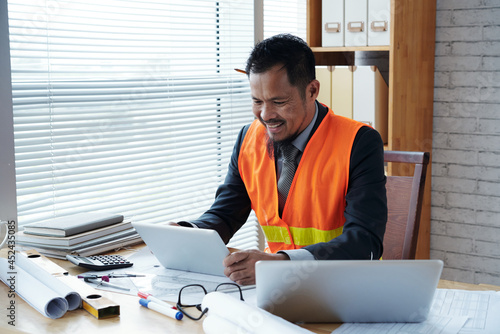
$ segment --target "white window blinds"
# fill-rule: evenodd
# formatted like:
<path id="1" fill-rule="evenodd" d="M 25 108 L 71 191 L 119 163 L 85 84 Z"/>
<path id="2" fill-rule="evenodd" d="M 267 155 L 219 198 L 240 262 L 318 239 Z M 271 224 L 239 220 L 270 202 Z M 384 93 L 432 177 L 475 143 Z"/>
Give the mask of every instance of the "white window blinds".
<path id="1" fill-rule="evenodd" d="M 153 222 L 173 221 L 196 218 L 212 204 L 215 190 L 224 178 L 236 135 L 242 126 L 252 121 L 251 104 L 247 77 L 232 70 L 242 68 L 253 45 L 253 1 L 129 0 L 42 1 L 8 0 L 13 94 L 18 219 L 20 225 L 53 217 L 84 211 L 105 210 L 122 213 L 136 221 Z"/>
<path id="2" fill-rule="evenodd" d="M 157 222 L 195 218 L 211 205 L 216 187 L 223 180 L 236 135 L 241 127 L 252 120 L 248 83 L 245 76 L 234 72 L 232 68 L 244 68 L 246 59 L 253 45 L 253 1 L 164 0 L 134 1 L 91 0 L 87 1 L 8 0 L 15 134 L 16 181 L 19 225 L 83 211 L 109 210 L 122 213 L 137 221 Z M 290 32 L 305 38 L 305 0 L 294 2 L 265 0 L 264 37 L 283 32 Z M 242 248 L 255 247 L 255 236 L 259 231 L 252 216 L 246 227 L 235 236 L 232 246 Z"/>

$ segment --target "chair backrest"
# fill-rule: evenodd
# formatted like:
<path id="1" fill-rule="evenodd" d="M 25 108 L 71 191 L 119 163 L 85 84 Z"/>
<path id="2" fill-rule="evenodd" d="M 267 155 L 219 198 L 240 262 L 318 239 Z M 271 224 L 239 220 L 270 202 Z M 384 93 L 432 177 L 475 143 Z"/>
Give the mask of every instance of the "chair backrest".
<path id="1" fill-rule="evenodd" d="M 383 244 L 384 248 L 383 255 L 383 259 L 415 259 L 420 219 L 426 175 L 426 171 L 429 160 L 429 152 L 384 151 L 384 161 L 387 163 L 403 163 L 415 165 L 413 176 L 387 176 L 386 188 L 387 192 L 388 218 Z"/>

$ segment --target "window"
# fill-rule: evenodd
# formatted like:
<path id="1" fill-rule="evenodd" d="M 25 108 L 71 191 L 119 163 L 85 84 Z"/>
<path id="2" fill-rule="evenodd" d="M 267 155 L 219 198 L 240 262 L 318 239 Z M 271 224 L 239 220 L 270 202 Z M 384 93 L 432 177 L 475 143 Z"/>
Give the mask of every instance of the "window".
<path id="1" fill-rule="evenodd" d="M 195 218 L 200 212 L 200 207 L 209 207 L 216 187 L 223 179 L 234 140 L 240 128 L 252 119 L 247 78 L 233 70 L 243 65 L 253 44 L 253 13 L 251 4 L 240 3 L 236 6 L 230 1 L 100 1 L 9 1 L 9 12 L 18 210 L 19 225 L 80 211 L 107 210 L 122 212 L 136 220 L 151 222 Z"/>
<path id="2" fill-rule="evenodd" d="M 104 210 L 122 213 L 134 220 L 154 223 L 196 218 L 212 203 L 217 185 L 223 181 L 236 136 L 241 127 L 253 120 L 247 76 L 235 72 L 233 68 L 242 68 L 254 43 L 253 1 L 163 0 L 88 0 L 84 1 L 8 0 L 8 7 L 11 62 L 18 221 L 19 225 L 78 212 Z M 286 32 L 298 33 L 293 27 L 305 17 L 305 1 L 301 1 L 304 8 L 291 3 L 289 12 L 272 11 L 271 1 L 265 1 L 265 31 L 274 34 L 273 22 L 279 19 L 281 28 L 286 17 L 290 23 Z M 254 217 L 248 228 L 239 232 L 233 247 L 252 248 L 255 243 L 247 241 L 257 230 Z"/>

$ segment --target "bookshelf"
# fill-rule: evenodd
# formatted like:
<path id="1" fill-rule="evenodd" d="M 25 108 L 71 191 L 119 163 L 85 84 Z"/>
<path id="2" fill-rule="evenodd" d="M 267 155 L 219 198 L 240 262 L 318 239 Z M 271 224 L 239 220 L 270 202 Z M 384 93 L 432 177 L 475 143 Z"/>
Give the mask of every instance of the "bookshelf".
<path id="1" fill-rule="evenodd" d="M 307 0 L 307 42 L 315 54 L 317 65 L 355 65 L 355 52 L 361 51 L 368 52 L 388 51 L 389 55 L 389 79 L 388 144 L 386 148 L 390 150 L 413 151 L 430 151 L 432 160 L 433 99 L 434 83 L 434 65 L 436 0 L 391 0 L 391 19 L 390 46 L 334 47 L 321 47 L 322 19 L 321 14 L 322 0 Z M 427 174 L 417 250 L 417 258 L 429 258 L 430 248 L 430 226 L 431 164 L 428 165 Z M 409 166 L 389 166 L 388 170 L 389 174 L 400 175 L 408 175 L 413 172 Z"/>

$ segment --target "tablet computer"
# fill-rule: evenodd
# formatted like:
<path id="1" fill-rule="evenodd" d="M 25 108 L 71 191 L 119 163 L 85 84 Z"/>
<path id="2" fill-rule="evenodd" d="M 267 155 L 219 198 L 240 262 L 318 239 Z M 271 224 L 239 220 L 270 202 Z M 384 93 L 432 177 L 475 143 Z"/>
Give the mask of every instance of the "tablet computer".
<path id="1" fill-rule="evenodd" d="M 132 222 L 132 224 L 143 240 L 161 264 L 167 268 L 220 276 L 225 276 L 224 271 L 223 260 L 229 253 L 229 251 L 218 234 L 215 230 L 175 226 L 169 225 Z"/>

